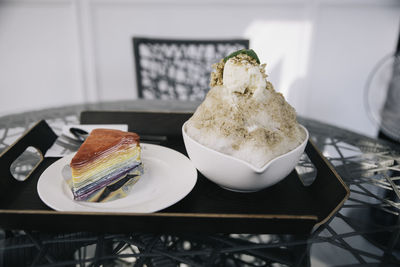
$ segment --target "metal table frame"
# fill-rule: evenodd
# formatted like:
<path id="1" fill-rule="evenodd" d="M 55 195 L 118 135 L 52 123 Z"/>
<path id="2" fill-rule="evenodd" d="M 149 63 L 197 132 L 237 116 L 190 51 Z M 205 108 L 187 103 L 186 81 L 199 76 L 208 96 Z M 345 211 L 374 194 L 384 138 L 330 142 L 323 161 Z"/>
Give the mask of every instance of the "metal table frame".
<path id="1" fill-rule="evenodd" d="M 2 231 L 0 237 L 0 262 L 5 266 L 31 265 L 36 266 L 63 266 L 67 265 L 84 266 L 175 266 L 181 264 L 189 266 L 273 266 L 291 266 L 348 265 L 359 266 L 383 264 L 387 266 L 400 264 L 399 239 L 400 227 L 399 220 L 400 194 L 398 185 L 400 169 L 400 146 L 387 142 L 370 138 L 330 125 L 304 118 L 299 118 L 300 123 L 307 127 L 314 142 L 333 165 L 351 190 L 351 195 L 344 205 L 330 221 L 316 229 L 309 235 L 269 235 L 231 234 L 196 234 L 195 230 L 189 234 L 156 234 L 142 233 L 120 234 L 77 232 L 79 233 L 49 233 L 26 231 L 19 229 Z M 56 132 L 60 132 L 63 124 L 79 123 L 79 113 L 84 110 L 96 110 L 193 111 L 199 102 L 186 102 L 141 100 L 139 101 L 121 101 L 93 104 L 84 104 L 4 116 L 0 118 L 0 153 L 10 145 L 31 126 L 41 119 L 45 119 Z M 304 163 L 302 167 L 311 167 Z"/>

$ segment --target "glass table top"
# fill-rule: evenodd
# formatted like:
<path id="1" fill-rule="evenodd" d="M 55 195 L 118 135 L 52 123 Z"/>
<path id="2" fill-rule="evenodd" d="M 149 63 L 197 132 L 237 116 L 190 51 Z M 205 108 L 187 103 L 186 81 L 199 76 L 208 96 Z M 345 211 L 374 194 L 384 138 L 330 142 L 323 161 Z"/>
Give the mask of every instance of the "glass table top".
<path id="1" fill-rule="evenodd" d="M 301 117 L 298 121 L 310 131 L 310 137 L 339 174 L 350 189 L 351 193 L 349 198 L 338 212 L 327 222 L 308 235 L 200 234 L 193 233 L 183 234 L 154 234 L 141 233 L 119 234 L 97 233 L 44 233 L 19 229 L 3 231 L 0 240 L 1 244 L 0 249 L 4 266 L 16 266 L 20 263 L 54 266 L 66 263 L 81 266 L 92 263 L 111 264 L 108 266 L 131 266 L 135 265 L 160 266 L 202 266 L 206 265 L 225 266 L 297 266 L 331 266 L 352 265 L 359 266 L 379 264 L 387 266 L 400 264 L 399 218 L 400 198 L 399 184 L 400 176 L 400 146 L 387 142 L 371 138 L 343 129 L 317 121 Z M 39 120 L 44 119 L 58 135 L 65 124 L 79 124 L 79 113 L 84 110 L 125 110 L 193 112 L 199 102 L 189 102 L 138 100 L 75 105 L 16 114 L 0 117 L 0 153 L 15 142 L 21 135 Z M 300 162 L 298 167 L 309 167 L 306 162 Z"/>

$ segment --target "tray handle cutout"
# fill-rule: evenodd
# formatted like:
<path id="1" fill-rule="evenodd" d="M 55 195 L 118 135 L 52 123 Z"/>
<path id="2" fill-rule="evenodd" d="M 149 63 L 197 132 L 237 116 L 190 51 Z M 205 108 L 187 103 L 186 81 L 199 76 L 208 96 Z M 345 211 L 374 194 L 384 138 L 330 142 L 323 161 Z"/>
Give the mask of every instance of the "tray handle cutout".
<path id="1" fill-rule="evenodd" d="M 317 176 L 318 171 L 316 167 L 310 159 L 306 153 L 303 153 L 300 158 L 298 163 L 295 167 L 295 169 L 302 184 L 306 187 L 310 186 L 315 180 Z"/>
<path id="2" fill-rule="evenodd" d="M 25 181 L 39 165 L 43 160 L 44 158 L 42 153 L 36 148 L 32 146 L 30 146 L 14 160 L 10 167 L 10 172 L 17 181 Z"/>
<path id="3" fill-rule="evenodd" d="M 7 195 L 17 186 L 28 178 L 40 164 L 43 160 L 43 156 L 55 141 L 57 136 L 49 126 L 45 120 L 41 120 L 30 129 L 27 131 L 17 140 L 0 155 L 0 172 L 2 175 L 0 178 L 0 195 Z M 34 167 L 29 171 L 27 176 L 24 180 L 13 176 L 12 169 L 19 163 L 15 161 L 20 157 L 25 157 L 27 153 L 32 154 L 31 148 L 35 149 L 40 156 L 40 161 L 36 163 Z"/>

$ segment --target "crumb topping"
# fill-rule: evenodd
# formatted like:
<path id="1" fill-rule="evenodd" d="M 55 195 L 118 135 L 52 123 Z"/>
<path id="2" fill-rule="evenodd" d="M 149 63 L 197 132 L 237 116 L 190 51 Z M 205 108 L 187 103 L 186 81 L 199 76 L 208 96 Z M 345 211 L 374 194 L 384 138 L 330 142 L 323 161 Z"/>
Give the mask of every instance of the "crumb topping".
<path id="1" fill-rule="evenodd" d="M 223 85 L 223 71 L 225 63 L 223 59 L 222 59 L 217 63 L 213 64 L 212 67 L 215 71 L 211 72 L 210 83 L 210 87 L 221 86 Z"/>
<path id="2" fill-rule="evenodd" d="M 256 101 L 250 94 L 244 94 L 236 95 L 239 101 L 235 101 L 235 105 L 227 105 L 221 94 L 222 88 L 218 87 L 212 88 L 206 97 L 210 99 L 205 104 L 204 102 L 198 107 L 198 111 L 192 117 L 193 126 L 206 132 L 218 132 L 224 137 L 229 138 L 233 141 L 231 146 L 235 150 L 239 150 L 244 143 L 250 140 L 255 146 L 267 147 L 268 149 L 272 148 L 280 143 L 284 137 L 294 139 L 298 135 L 296 115 L 294 108 L 289 105 L 284 99 L 283 94 L 273 91 L 272 83 L 268 83 L 267 87 L 272 91 L 271 97 L 265 102 Z M 254 130 L 249 130 L 249 126 L 253 124 L 259 125 L 258 120 L 263 119 L 270 121 L 276 127 L 260 127 Z"/>
<path id="3" fill-rule="evenodd" d="M 244 53 L 235 55 L 226 60 L 222 59 L 212 66 L 215 71 L 211 72 L 210 83 L 211 88 L 206 97 L 189 120 L 187 126 L 196 137 L 199 142 L 226 153 L 239 156 L 246 161 L 248 157 L 270 159 L 274 156 L 282 154 L 298 145 L 304 140 L 305 134 L 297 122 L 295 109 L 285 100 L 283 95 L 275 90 L 271 82 L 267 81 L 267 75 L 265 71 L 266 64 L 259 64 L 255 58 Z M 250 83 L 241 83 L 245 85 L 238 90 L 232 90 L 231 86 L 222 84 L 225 65 L 228 61 L 233 64 L 244 67 L 248 73 L 254 73 L 256 66 L 262 75 L 257 74 L 258 81 Z M 237 79 L 242 76 L 232 76 Z"/>

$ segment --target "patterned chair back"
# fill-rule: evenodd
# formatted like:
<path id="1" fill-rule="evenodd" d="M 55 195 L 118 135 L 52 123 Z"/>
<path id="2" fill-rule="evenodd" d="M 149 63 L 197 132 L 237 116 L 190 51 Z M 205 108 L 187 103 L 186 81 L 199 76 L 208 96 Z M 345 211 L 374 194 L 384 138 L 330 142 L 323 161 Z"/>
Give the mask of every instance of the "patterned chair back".
<path id="1" fill-rule="evenodd" d="M 133 40 L 138 96 L 143 99 L 166 99 L 189 100 L 194 101 L 204 99 L 209 89 L 210 74 L 212 70 L 212 64 L 216 63 L 222 58 L 237 50 L 249 48 L 249 40 L 242 39 L 230 40 L 181 40 L 141 38 L 135 37 Z"/>

